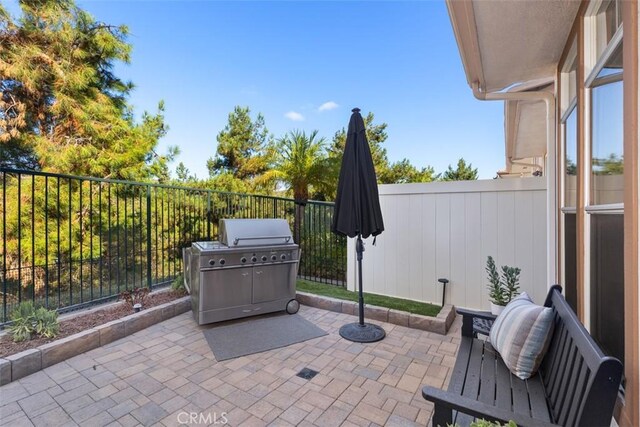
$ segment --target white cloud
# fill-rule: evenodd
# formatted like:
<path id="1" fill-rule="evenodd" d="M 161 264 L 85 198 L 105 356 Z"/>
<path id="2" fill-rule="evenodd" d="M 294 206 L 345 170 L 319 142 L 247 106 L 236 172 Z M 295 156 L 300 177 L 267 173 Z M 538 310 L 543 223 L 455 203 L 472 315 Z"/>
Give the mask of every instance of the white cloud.
<path id="1" fill-rule="evenodd" d="M 297 112 L 293 111 L 290 111 L 286 113 L 285 112 L 284 116 L 289 119 L 293 121 L 304 121 L 305 119 L 303 115 Z"/>
<path id="2" fill-rule="evenodd" d="M 332 101 L 328 101 L 328 102 L 323 103 L 318 109 L 319 112 L 332 110 L 338 108 L 339 106 L 338 104 Z"/>

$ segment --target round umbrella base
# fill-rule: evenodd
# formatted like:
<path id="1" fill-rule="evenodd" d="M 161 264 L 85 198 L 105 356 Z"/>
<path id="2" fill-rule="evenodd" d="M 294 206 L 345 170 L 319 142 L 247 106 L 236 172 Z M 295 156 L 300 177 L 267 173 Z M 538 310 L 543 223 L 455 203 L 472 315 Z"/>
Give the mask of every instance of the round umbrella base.
<path id="1" fill-rule="evenodd" d="M 359 323 L 352 323 L 344 325 L 340 328 L 339 333 L 342 337 L 350 341 L 365 343 L 376 342 L 382 340 L 386 334 L 383 328 L 377 325 L 371 324 L 360 325 Z"/>

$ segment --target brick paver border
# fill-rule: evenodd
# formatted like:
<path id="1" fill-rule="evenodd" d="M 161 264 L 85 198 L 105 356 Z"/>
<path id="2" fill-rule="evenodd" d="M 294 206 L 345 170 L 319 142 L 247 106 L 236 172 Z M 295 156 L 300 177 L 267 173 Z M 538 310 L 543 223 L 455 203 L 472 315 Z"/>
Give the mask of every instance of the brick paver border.
<path id="1" fill-rule="evenodd" d="M 0 359 L 0 386 L 4 385 L 85 352 L 125 337 L 150 326 L 191 310 L 191 301 L 189 295 L 179 299 L 147 309 L 70 336 L 15 354 Z"/>
<path id="2" fill-rule="evenodd" d="M 0 386 L 4 385 L 80 354 L 120 339 L 160 322 L 191 310 L 191 301 L 189 295 L 180 299 L 136 313 L 76 334 L 0 359 Z M 381 307 L 365 305 L 365 318 L 446 335 L 455 317 L 455 309 L 453 305 L 445 305 L 436 317 L 429 317 Z M 301 304 L 339 313 L 357 315 L 358 303 L 341 300 L 297 291 L 297 298 Z"/>
<path id="3" fill-rule="evenodd" d="M 436 317 L 425 316 L 392 309 L 365 304 L 365 318 L 431 332 L 446 335 L 455 318 L 455 307 L 449 304 L 444 306 Z M 306 305 L 330 311 L 354 315 L 358 315 L 358 303 L 351 301 L 342 300 L 298 291 L 296 297 L 300 303 Z"/>

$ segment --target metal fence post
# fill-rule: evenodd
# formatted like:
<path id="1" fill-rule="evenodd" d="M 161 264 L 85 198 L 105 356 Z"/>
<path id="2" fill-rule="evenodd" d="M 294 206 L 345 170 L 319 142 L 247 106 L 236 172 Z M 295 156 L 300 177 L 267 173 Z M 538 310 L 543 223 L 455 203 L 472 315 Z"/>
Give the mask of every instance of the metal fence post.
<path id="1" fill-rule="evenodd" d="M 207 240 L 211 240 L 211 224 L 212 220 L 211 199 L 211 191 L 207 191 L 207 216 L 206 214 L 207 222 Z"/>
<path id="2" fill-rule="evenodd" d="M 151 216 L 151 188 L 148 184 L 146 185 L 147 189 L 147 222 L 147 251 L 147 284 L 150 290 L 152 287 L 152 277 L 151 273 L 152 269 L 151 262 L 152 264 L 151 251 Z"/>

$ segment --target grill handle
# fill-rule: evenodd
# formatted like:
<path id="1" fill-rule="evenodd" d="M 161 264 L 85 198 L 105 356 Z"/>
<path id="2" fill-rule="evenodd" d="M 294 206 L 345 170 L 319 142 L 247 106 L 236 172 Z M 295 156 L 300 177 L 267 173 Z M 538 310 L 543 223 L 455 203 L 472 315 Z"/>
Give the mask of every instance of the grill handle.
<path id="1" fill-rule="evenodd" d="M 252 237 L 238 237 L 234 239 L 234 246 L 238 244 L 240 240 L 256 240 L 277 239 L 283 239 L 287 243 L 291 240 L 291 236 L 256 236 Z"/>
<path id="2" fill-rule="evenodd" d="M 276 267 L 281 265 L 292 264 L 298 264 L 299 261 L 297 259 L 295 260 L 283 261 L 275 262 L 264 264 L 259 263 L 247 265 L 247 264 L 240 265 L 236 265 L 220 267 L 221 266 L 205 268 L 200 268 L 199 272 L 214 271 L 220 271 L 238 269 L 248 269 L 260 267 L 265 268 Z"/>

